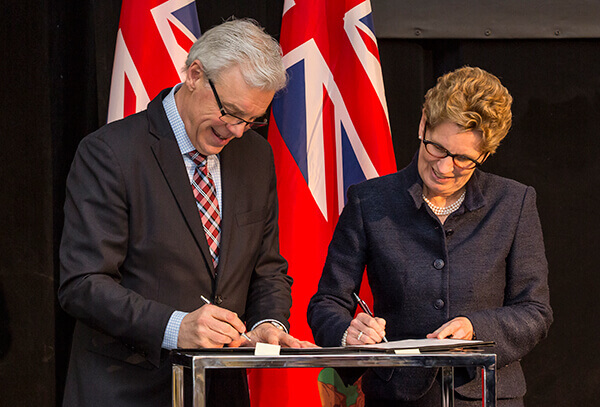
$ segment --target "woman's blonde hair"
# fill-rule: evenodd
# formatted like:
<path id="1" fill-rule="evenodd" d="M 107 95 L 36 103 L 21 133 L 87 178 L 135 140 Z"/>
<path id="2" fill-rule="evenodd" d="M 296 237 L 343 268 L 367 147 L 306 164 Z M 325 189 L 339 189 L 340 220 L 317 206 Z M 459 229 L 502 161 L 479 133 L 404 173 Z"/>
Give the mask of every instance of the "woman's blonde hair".
<path id="1" fill-rule="evenodd" d="M 481 149 L 483 154 L 494 154 L 502 139 L 507 135 L 512 123 L 511 105 L 513 100 L 507 89 L 503 86 L 497 77 L 477 67 L 463 67 L 439 77 L 435 87 L 431 88 L 426 95 L 423 109 L 428 126 L 433 128 L 442 123 L 448 121 L 456 124 L 466 131 L 473 130 L 478 130 L 482 132 L 482 138 Z"/>

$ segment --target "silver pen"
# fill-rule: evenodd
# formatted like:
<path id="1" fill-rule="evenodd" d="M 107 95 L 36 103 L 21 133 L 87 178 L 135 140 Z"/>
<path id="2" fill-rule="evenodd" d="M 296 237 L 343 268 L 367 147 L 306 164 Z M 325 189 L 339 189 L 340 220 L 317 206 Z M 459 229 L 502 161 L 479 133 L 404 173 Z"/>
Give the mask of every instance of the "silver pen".
<path id="1" fill-rule="evenodd" d="M 368 306 L 368 304 L 361 299 L 354 291 L 353 294 L 356 299 L 358 303 L 358 304 L 365 313 L 374 318 L 374 315 Z M 388 341 L 384 335 L 383 337 L 383 341 L 387 343 Z"/>
<path id="2" fill-rule="evenodd" d="M 252 342 L 251 338 L 249 338 L 245 332 L 241 332 L 240 335 L 247 340 L 251 342 Z M 201 294 L 201 299 L 207 304 L 211 304 L 211 303 L 207 298 L 202 295 Z"/>

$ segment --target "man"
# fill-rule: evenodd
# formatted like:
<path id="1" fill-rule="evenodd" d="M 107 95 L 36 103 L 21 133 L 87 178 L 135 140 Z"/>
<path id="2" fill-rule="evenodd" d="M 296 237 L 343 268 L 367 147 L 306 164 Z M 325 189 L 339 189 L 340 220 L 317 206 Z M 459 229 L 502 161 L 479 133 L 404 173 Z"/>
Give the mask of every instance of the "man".
<path id="1" fill-rule="evenodd" d="M 252 343 L 266 342 L 295 347 L 312 346 L 287 334 L 292 282 L 287 273 L 287 262 L 279 255 L 276 186 L 272 153 L 266 140 L 248 129 L 265 123 L 264 117 L 275 92 L 285 86 L 286 76 L 278 43 L 250 20 L 231 20 L 206 32 L 193 46 L 186 62 L 184 83 L 164 91 L 149 103 L 147 110 L 103 127 L 83 140 L 79 147 L 68 178 L 64 229 L 61 246 L 61 279 L 58 297 L 63 308 L 77 319 L 64 400 L 64 406 L 168 406 L 171 398 L 171 369 L 167 351 L 174 348 L 238 346 L 250 343 L 240 335 L 247 330 Z M 249 405 L 244 371 L 216 370 L 208 379 L 208 400 L 211 405 Z M 213 302 L 205 305 L 203 297 Z"/>

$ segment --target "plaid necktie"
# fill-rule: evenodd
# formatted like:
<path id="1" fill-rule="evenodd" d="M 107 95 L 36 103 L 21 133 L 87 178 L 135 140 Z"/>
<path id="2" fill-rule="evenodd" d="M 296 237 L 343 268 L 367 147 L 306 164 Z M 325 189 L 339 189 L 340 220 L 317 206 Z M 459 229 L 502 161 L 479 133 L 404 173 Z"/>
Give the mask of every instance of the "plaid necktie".
<path id="1" fill-rule="evenodd" d="M 196 169 L 193 176 L 192 185 L 193 192 L 196 199 L 197 206 L 200 213 L 205 233 L 215 269 L 216 269 L 219 262 L 219 250 L 221 227 L 220 229 L 221 213 L 218 203 L 215 185 L 211 175 L 208 173 L 206 157 L 195 150 L 187 154 L 196 163 Z"/>

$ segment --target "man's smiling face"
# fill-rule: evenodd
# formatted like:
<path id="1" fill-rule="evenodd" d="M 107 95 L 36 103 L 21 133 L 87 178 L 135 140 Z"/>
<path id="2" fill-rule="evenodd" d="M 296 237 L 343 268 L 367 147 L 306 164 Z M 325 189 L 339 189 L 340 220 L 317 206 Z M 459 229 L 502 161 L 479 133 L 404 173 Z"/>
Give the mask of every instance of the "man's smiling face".
<path id="1" fill-rule="evenodd" d="M 195 61 L 188 69 L 186 73 L 186 80 L 182 87 L 185 87 L 185 96 L 176 99 L 178 109 L 188 135 L 193 145 L 201 154 L 206 155 L 218 154 L 232 139 L 241 137 L 247 128 L 246 124 L 242 123 L 234 125 L 223 122 L 220 118 L 222 114 L 219 108 L 212 90 L 199 62 Z M 248 121 L 254 121 L 264 115 L 274 95 L 274 91 L 267 91 L 249 86 L 245 81 L 239 67 L 234 67 L 225 71 L 213 81 L 224 109 L 229 113 Z"/>

